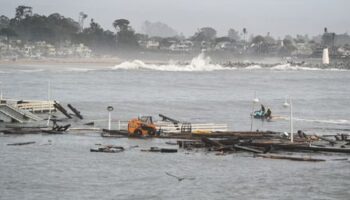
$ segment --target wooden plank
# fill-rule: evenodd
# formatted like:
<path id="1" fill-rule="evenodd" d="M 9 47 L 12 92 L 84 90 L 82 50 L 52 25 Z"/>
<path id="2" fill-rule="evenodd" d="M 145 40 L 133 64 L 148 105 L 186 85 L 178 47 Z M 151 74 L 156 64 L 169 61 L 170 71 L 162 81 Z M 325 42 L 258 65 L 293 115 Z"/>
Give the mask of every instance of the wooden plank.
<path id="1" fill-rule="evenodd" d="M 80 119 L 83 119 L 83 117 L 77 109 L 75 108 L 70 104 L 66 105 L 71 109 L 74 114 Z"/>
<path id="2" fill-rule="evenodd" d="M 296 161 L 303 161 L 316 162 L 320 162 L 325 161 L 324 159 L 320 159 L 308 157 L 300 157 L 290 156 L 274 154 L 258 154 L 255 156 L 260 157 L 274 159 L 282 159 Z"/>
<path id="3" fill-rule="evenodd" d="M 309 146 L 309 144 L 282 144 L 264 143 L 258 143 L 252 142 L 254 143 L 248 143 L 245 145 L 253 146 L 257 146 L 264 147 L 271 146 L 275 149 L 277 150 L 296 151 L 306 151 L 321 152 L 325 152 L 344 153 L 350 153 L 350 148 L 343 148 L 325 147 Z"/>
<path id="4" fill-rule="evenodd" d="M 16 143 L 6 144 L 9 146 L 16 146 L 27 145 L 37 143 L 35 141 L 31 141 L 29 142 L 24 142 Z"/>
<path id="5" fill-rule="evenodd" d="M 201 141 L 207 145 L 207 146 L 212 147 L 210 146 L 217 147 L 223 148 L 225 146 L 219 142 L 212 140 L 206 137 L 201 137 Z"/>
<path id="6" fill-rule="evenodd" d="M 236 144 L 234 144 L 233 147 L 237 149 L 249 152 L 256 153 L 261 153 L 259 154 L 263 153 L 263 151 L 247 147 L 238 145 Z"/>
<path id="7" fill-rule="evenodd" d="M 71 119 L 72 117 L 68 114 L 67 110 L 63 108 L 60 104 L 55 101 L 55 104 L 54 105 L 56 109 L 57 109 L 68 118 Z"/>

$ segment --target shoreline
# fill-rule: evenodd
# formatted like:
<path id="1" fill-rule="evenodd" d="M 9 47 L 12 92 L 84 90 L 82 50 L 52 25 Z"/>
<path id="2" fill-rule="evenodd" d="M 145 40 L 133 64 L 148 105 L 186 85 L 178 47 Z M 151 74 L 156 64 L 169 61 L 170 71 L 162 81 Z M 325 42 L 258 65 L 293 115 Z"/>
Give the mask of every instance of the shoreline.
<path id="1" fill-rule="evenodd" d="M 109 57 L 105 58 L 54 58 L 32 59 L 23 59 L 11 60 L 7 59 L 1 60 L 0 58 L 0 66 L 26 66 L 30 67 L 37 66 L 60 66 L 64 67 L 69 66 L 80 67 L 84 67 L 88 66 L 93 67 L 112 67 L 120 64 L 124 62 L 131 62 L 135 60 L 140 60 L 146 64 L 161 65 L 167 65 L 172 62 L 175 61 L 176 64 L 181 65 L 186 65 L 191 63 L 191 60 L 185 59 L 181 61 L 171 60 L 167 60 L 139 59 L 124 59 L 117 57 Z M 262 67 L 262 68 L 275 66 L 280 65 L 289 64 L 292 66 L 297 66 L 315 68 L 329 68 L 350 69 L 350 60 L 334 60 L 334 62 L 328 65 L 324 65 L 320 62 L 318 62 L 318 59 L 312 58 L 304 59 L 306 63 L 300 64 L 297 62 L 289 62 L 280 60 L 277 62 L 267 62 L 264 60 L 270 58 L 264 58 L 260 60 L 252 60 L 248 59 L 245 61 L 233 59 L 234 60 L 223 60 L 219 62 L 212 61 L 211 64 L 218 64 L 224 67 L 243 67 L 258 65 Z"/>
<path id="2" fill-rule="evenodd" d="M 123 62 L 121 59 L 117 58 L 46 58 L 44 59 L 19 59 L 12 61 L 14 60 L 0 60 L 0 66 L 2 65 L 15 66 L 13 65 L 31 66 L 36 65 L 41 66 L 46 65 L 50 66 L 51 65 L 70 66 L 75 65 L 79 66 L 83 65 L 102 66 L 102 67 L 109 66 L 113 66 L 119 64 Z"/>

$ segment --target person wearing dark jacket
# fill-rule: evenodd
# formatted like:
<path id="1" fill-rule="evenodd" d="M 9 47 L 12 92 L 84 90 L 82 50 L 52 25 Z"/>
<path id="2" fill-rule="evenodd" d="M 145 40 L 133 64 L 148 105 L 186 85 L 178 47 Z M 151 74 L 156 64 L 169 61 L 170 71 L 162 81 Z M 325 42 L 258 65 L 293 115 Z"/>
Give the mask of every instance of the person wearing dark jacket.
<path id="1" fill-rule="evenodd" d="M 271 116 L 272 112 L 271 112 L 270 108 L 268 108 L 265 114 L 265 118 L 271 118 Z"/>

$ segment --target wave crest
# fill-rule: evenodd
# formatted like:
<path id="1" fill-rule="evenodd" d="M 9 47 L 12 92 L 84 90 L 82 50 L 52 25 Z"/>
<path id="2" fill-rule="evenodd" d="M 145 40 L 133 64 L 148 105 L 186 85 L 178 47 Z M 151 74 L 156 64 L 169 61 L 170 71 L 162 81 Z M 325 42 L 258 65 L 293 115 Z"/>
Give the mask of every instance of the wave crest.
<path id="1" fill-rule="evenodd" d="M 112 68 L 112 69 L 117 70 L 121 69 L 126 70 L 130 70 L 143 69 L 148 70 L 169 71 L 208 71 L 225 70 L 234 69 L 232 68 L 226 68 L 218 64 L 212 64 L 211 61 L 210 57 L 206 57 L 203 52 L 197 56 L 197 57 L 193 58 L 189 64 L 178 64 L 170 61 L 168 64 L 163 64 L 159 65 L 153 64 L 147 64 L 140 60 L 135 60 L 131 62 L 127 61 L 113 67 Z"/>

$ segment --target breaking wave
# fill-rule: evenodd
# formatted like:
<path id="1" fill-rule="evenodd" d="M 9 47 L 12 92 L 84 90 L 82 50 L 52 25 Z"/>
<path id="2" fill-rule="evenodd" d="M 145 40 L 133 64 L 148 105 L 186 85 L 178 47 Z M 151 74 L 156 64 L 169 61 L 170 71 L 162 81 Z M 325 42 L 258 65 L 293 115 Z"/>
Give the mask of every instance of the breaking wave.
<path id="1" fill-rule="evenodd" d="M 262 66 L 257 64 L 253 64 L 248 66 L 241 66 L 238 64 L 235 66 L 225 66 L 218 64 L 212 64 L 210 57 L 205 56 L 203 52 L 196 57 L 192 59 L 190 63 L 186 64 L 174 62 L 175 61 L 170 61 L 165 64 L 152 64 L 146 63 L 140 60 L 128 61 L 122 63 L 115 66 L 110 69 L 115 70 L 145 70 L 168 71 L 174 72 L 177 71 L 194 72 L 207 71 L 230 70 L 260 70 L 283 71 L 349 71 L 345 69 L 333 68 L 322 68 L 314 67 L 298 66 L 289 64 L 281 64 L 273 66 Z"/>
<path id="2" fill-rule="evenodd" d="M 324 68 L 326 69 L 314 67 L 310 67 L 294 66 L 290 64 L 280 64 L 282 65 L 277 65 L 270 68 L 271 70 L 282 71 L 344 71 L 344 69 L 332 68 Z"/>
<path id="3" fill-rule="evenodd" d="M 261 69 L 263 68 L 259 65 L 252 65 L 244 68 L 244 69 L 250 70 Z"/>
<path id="4" fill-rule="evenodd" d="M 180 64 L 172 62 L 170 62 L 166 64 L 159 64 L 161 65 L 153 64 L 147 64 L 140 60 L 135 60 L 131 62 L 124 62 L 120 64 L 113 67 L 112 68 L 112 69 L 117 70 L 123 69 L 124 70 L 134 70 L 141 69 L 148 70 L 169 71 L 185 71 L 189 72 L 194 71 L 194 72 L 199 71 L 208 71 L 225 70 L 236 69 L 234 68 L 230 68 L 224 67 L 218 64 L 212 64 L 211 61 L 210 57 L 206 57 L 203 52 L 197 56 L 197 57 L 193 58 L 189 64 Z"/>

